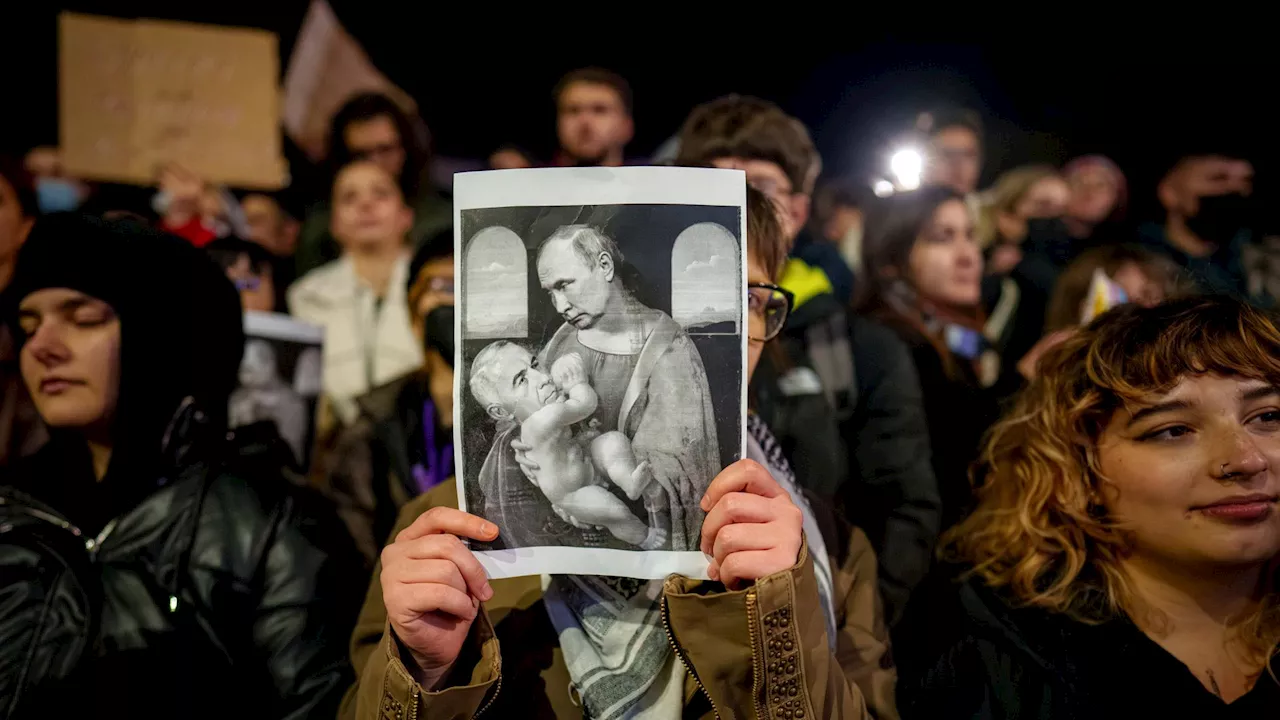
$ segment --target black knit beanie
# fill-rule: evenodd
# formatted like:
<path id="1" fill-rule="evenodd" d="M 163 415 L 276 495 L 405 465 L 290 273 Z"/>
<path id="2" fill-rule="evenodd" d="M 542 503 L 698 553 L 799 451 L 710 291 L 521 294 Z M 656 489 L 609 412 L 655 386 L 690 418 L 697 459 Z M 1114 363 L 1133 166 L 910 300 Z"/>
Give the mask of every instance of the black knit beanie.
<path id="1" fill-rule="evenodd" d="M 239 295 L 220 269 L 207 255 L 184 240 L 127 220 L 111 221 L 75 213 L 60 213 L 39 218 L 18 255 L 13 279 L 3 298 L 4 316 L 14 327 L 19 344 L 26 340 L 16 325 L 16 307 L 29 293 L 48 288 L 69 288 L 109 303 L 121 321 L 121 385 L 114 431 L 117 449 L 112 459 L 127 447 L 133 459 L 159 451 L 161 436 L 185 398 L 190 397 L 216 423 L 225 422 L 227 400 L 235 385 L 244 339 Z"/>

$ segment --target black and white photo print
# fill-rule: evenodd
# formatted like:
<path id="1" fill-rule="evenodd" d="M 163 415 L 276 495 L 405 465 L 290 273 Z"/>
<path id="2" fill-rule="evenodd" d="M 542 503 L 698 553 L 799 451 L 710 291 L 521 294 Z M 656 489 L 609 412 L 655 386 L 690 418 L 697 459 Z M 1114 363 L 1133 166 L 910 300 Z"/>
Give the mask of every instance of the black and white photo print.
<path id="1" fill-rule="evenodd" d="M 492 578 L 534 574 L 595 574 L 658 579 L 675 572 L 705 578 L 707 559 L 699 550 L 702 494 L 720 469 L 744 455 L 745 389 L 745 181 L 737 170 L 642 167 L 519 170 L 460 174 L 455 179 L 455 218 L 459 288 L 456 432 L 460 508 L 496 523 L 500 532 L 496 541 L 470 545 Z"/>
<path id="2" fill-rule="evenodd" d="M 289 448 L 298 468 L 305 471 L 310 457 L 321 380 L 323 329 L 280 314 L 256 312 L 245 312 L 245 347 L 241 362 L 238 387 L 232 393 L 229 405 L 229 427 L 240 428 L 266 422 L 273 423 L 278 434 Z"/>

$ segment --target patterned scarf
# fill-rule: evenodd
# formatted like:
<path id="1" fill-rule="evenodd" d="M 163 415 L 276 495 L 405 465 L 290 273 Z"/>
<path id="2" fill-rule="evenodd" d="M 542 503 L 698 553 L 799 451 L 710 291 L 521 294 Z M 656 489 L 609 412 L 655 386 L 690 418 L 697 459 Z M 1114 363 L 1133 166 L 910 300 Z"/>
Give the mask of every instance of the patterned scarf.
<path id="1" fill-rule="evenodd" d="M 662 580 L 644 580 L 598 576 L 544 576 L 544 602 L 557 633 L 574 688 L 582 700 L 585 716 L 594 720 L 667 720 L 682 717 L 685 670 L 672 652 L 661 618 Z M 814 567 L 831 645 L 834 650 L 835 626 L 832 596 L 832 575 L 826 548 L 811 508 L 803 496 L 777 442 L 759 417 L 748 415 L 748 457 L 764 465 L 804 513 L 803 525 Z"/>

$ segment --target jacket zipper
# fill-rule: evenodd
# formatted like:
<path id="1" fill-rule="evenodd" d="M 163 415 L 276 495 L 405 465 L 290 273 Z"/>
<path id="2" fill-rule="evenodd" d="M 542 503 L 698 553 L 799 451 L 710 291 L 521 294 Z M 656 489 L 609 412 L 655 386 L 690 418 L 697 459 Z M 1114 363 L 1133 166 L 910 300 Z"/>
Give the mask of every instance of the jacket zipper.
<path id="1" fill-rule="evenodd" d="M 21 512 L 37 519 L 54 525 L 69 532 L 79 538 L 83 538 L 84 534 L 77 526 L 55 514 L 36 508 L 21 505 L 16 507 Z M 103 543 L 115 528 L 120 518 L 114 518 L 107 523 L 96 537 L 85 538 L 84 545 L 91 558 L 95 558 Z M 0 498 L 0 505 L 6 505 L 10 502 L 5 498 Z"/>
<path id="2" fill-rule="evenodd" d="M 749 637 L 751 646 L 753 671 L 752 696 L 755 700 L 757 717 L 763 720 L 769 717 L 765 700 L 761 694 L 764 687 L 764 659 L 768 650 L 760 646 L 757 631 L 758 608 L 756 603 L 757 599 L 756 589 L 752 588 L 746 592 L 746 607 Z"/>
<path id="3" fill-rule="evenodd" d="M 698 676 L 696 671 L 676 641 L 670 625 L 668 602 L 664 591 L 661 608 L 664 628 L 671 647 L 695 681 L 702 694 L 706 697 L 712 709 L 714 717 L 718 720 L 722 718 L 709 692 Z"/>
<path id="4" fill-rule="evenodd" d="M 492 706 L 501 690 L 502 684 L 502 675 L 500 670 L 495 686 L 494 691 L 487 702 L 477 711 L 473 718 L 478 718 L 485 713 L 490 706 Z"/>

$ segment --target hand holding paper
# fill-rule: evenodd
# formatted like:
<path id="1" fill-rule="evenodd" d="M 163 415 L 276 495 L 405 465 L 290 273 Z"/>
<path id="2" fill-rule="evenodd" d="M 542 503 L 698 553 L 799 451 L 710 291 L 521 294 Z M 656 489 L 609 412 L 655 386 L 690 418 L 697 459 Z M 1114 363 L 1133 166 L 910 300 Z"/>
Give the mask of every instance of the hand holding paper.
<path id="1" fill-rule="evenodd" d="M 492 541 L 499 534 L 496 526 L 476 516 L 452 508 L 436 507 L 424 513 L 383 550 L 380 580 L 388 618 L 394 634 L 410 653 L 417 667 L 410 669 L 423 687 L 434 688 L 448 674 L 456 660 L 482 602 L 491 598 L 493 593 L 483 568 L 458 536 L 484 541 Z"/>
<path id="2" fill-rule="evenodd" d="M 762 465 L 751 460 L 740 460 L 722 471 L 712 482 L 700 504 L 707 513 L 702 529 L 701 551 L 713 557 L 707 575 L 731 589 L 737 589 L 753 581 L 795 566 L 801 544 L 803 515 L 787 493 Z"/>

